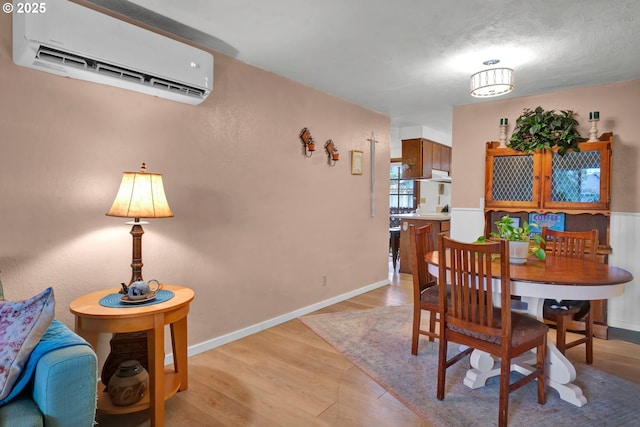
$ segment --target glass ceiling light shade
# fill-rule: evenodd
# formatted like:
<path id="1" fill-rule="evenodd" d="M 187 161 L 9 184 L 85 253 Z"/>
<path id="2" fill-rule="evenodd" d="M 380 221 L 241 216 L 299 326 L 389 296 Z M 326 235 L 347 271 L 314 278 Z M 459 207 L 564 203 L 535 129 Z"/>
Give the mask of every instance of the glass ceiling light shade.
<path id="1" fill-rule="evenodd" d="M 159 218 L 174 217 L 168 204 L 163 187 L 162 175 L 146 173 L 146 166 L 143 162 L 140 172 L 124 172 L 120 186 L 115 199 L 110 209 L 105 215 L 119 217 L 134 218 L 131 229 L 130 233 L 133 237 L 132 264 L 132 275 L 129 283 L 142 280 L 142 267 L 141 242 L 144 231 L 139 218 Z"/>
<path id="2" fill-rule="evenodd" d="M 509 68 L 494 68 L 481 71 L 476 73 L 471 76 L 470 87 L 470 94 L 475 97 L 492 97 L 506 94 L 512 91 L 514 87 L 514 83 L 513 70 Z"/>

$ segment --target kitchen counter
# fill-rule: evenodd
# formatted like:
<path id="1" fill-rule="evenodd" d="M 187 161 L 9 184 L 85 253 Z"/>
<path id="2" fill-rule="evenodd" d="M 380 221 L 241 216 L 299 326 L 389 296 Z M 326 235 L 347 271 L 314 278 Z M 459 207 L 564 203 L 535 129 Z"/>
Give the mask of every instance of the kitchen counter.
<path id="1" fill-rule="evenodd" d="M 414 225 L 419 228 L 427 223 L 431 223 L 434 237 L 434 247 L 437 248 L 437 235 L 440 233 L 445 233 L 448 235 L 450 228 L 450 217 L 449 213 L 434 213 L 425 214 L 398 214 L 390 215 L 392 218 L 401 218 L 400 231 L 400 243 L 399 241 L 400 262 L 399 271 L 403 273 L 412 273 L 409 225 Z"/>
<path id="2" fill-rule="evenodd" d="M 449 213 L 440 213 L 432 212 L 434 213 L 420 214 L 413 213 L 405 214 L 392 214 L 389 216 L 393 218 L 410 219 L 438 221 L 449 221 L 450 217 Z"/>

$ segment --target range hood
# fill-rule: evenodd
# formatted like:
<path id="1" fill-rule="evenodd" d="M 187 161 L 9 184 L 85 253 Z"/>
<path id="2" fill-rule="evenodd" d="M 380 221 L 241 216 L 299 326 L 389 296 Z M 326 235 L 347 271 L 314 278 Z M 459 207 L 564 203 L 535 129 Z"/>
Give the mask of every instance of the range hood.
<path id="1" fill-rule="evenodd" d="M 452 182 L 448 172 L 440 170 L 432 169 L 431 176 L 428 176 L 416 178 L 414 179 L 418 181 L 429 182 L 441 182 L 450 183 Z"/>

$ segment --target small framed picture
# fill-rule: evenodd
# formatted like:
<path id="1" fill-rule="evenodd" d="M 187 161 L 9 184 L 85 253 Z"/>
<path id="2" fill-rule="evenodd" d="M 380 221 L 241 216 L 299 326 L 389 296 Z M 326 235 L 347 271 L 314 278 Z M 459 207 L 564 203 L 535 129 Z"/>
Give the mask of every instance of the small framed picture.
<path id="1" fill-rule="evenodd" d="M 362 175 L 363 171 L 363 151 L 357 150 L 352 150 L 351 155 L 351 175 Z"/>
<path id="2" fill-rule="evenodd" d="M 549 213 L 545 214 L 535 213 L 529 213 L 529 217 L 528 220 L 529 224 L 534 223 L 539 227 L 532 228 L 532 234 L 541 234 L 542 227 L 545 226 L 552 230 L 563 231 L 565 230 L 565 213 Z"/>

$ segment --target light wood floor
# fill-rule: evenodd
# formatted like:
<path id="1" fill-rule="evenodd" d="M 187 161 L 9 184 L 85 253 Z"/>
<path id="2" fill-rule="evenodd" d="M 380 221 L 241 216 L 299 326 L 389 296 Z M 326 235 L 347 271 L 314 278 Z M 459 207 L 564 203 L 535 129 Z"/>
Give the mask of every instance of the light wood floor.
<path id="1" fill-rule="evenodd" d="M 355 426 L 379 427 L 396 426 L 429 426 L 430 424 L 418 417 L 298 320 L 293 320 L 264 331 L 189 358 L 189 389 L 177 394 L 166 402 L 166 427 L 225 426 L 284 426 L 289 427 L 338 426 L 342 427 Z M 594 348 L 594 367 L 640 384 L 640 346 L 623 341 L 595 339 Z M 318 312 L 332 312 L 408 304 L 412 303 L 412 280 L 410 275 L 389 271 L 392 284 L 323 309 Z M 136 427 L 149 425 L 148 410 L 139 413 L 116 416 L 98 415 L 98 427 Z M 567 351 L 567 355 L 571 360 L 584 361 L 584 346 Z M 549 337 L 556 338 L 553 330 Z"/>

